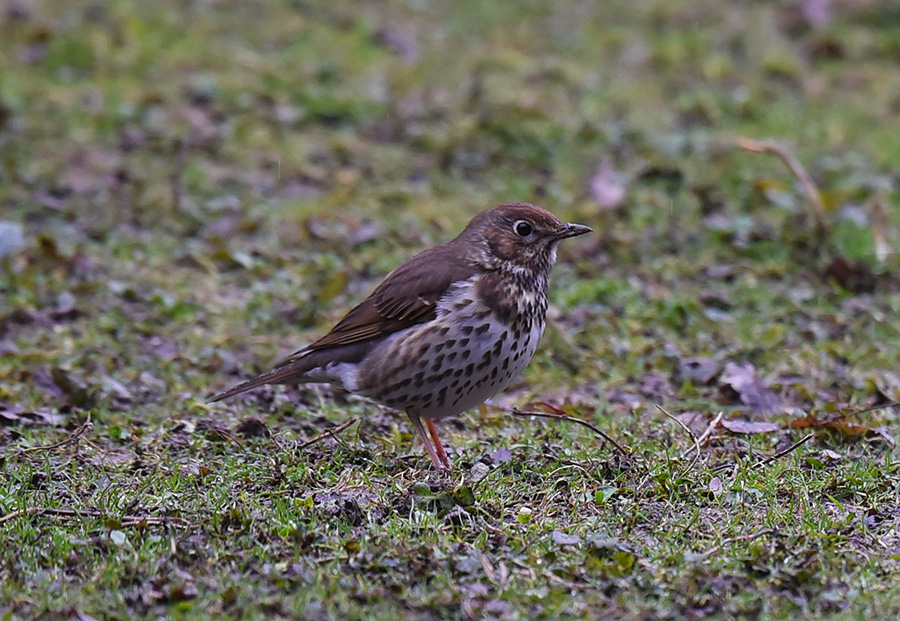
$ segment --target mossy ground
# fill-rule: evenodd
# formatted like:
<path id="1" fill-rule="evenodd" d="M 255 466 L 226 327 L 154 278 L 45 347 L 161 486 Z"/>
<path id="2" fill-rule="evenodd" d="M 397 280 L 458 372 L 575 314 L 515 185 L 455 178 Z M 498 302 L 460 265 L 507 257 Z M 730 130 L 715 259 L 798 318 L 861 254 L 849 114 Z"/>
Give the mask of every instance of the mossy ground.
<path id="1" fill-rule="evenodd" d="M 889 1 L 835 0 L 825 24 L 803 16 L 803 2 L 722 3 L 711 0 L 600 3 L 238 2 L 47 1 L 7 3 L 0 25 L 0 219 L 6 223 L 0 272 L 0 613 L 12 618 L 400 617 L 425 618 L 828 616 L 895 618 L 900 613 L 897 409 L 854 411 L 900 399 L 897 171 L 900 167 L 900 13 Z M 551 321 L 540 350 L 521 382 L 487 407 L 440 423 L 456 469 L 449 477 L 435 474 L 403 417 L 318 389 L 267 389 L 211 407 L 207 396 L 258 371 L 323 332 L 404 258 L 454 235 L 476 211 L 510 199 L 536 202 L 597 232 L 564 245 L 551 285 Z M 822 195 L 826 229 L 816 229 L 806 194 L 781 159 L 738 148 L 738 138 L 778 139 L 805 165 Z M 588 430 L 564 421 L 512 416 L 510 408 L 541 401 L 593 423 L 633 451 L 626 458 Z M 303 443 L 355 417 L 359 422 L 308 447 Z M 695 454 L 694 442 L 721 411 L 725 415 Z M 778 424 L 778 431 L 749 434 L 745 422 Z M 812 432 L 809 441 L 763 464 Z"/>

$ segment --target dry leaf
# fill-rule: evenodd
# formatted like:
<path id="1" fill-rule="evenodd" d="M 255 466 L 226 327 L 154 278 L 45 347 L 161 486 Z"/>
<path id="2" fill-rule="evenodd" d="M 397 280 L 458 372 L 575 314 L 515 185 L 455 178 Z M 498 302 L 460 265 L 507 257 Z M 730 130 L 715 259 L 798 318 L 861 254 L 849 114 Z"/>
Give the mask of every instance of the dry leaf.
<path id="1" fill-rule="evenodd" d="M 754 366 L 750 363 L 737 364 L 730 362 L 725 365 L 724 371 L 720 379 L 720 393 L 729 403 L 739 402 L 750 407 L 756 412 L 771 412 L 779 406 L 779 399 L 763 382 L 757 374 Z"/>
<path id="2" fill-rule="evenodd" d="M 849 291 L 856 293 L 869 293 L 874 291 L 876 287 L 876 277 L 865 263 L 861 261 L 852 262 L 841 256 L 836 256 L 825 270 L 824 276 L 835 280 L 840 286 Z"/>
<path id="3" fill-rule="evenodd" d="M 611 158 L 604 156 L 601 160 L 596 171 L 589 184 L 591 194 L 598 206 L 604 209 L 613 209 L 619 206 L 625 198 L 626 189 L 622 174 L 614 168 Z"/>
<path id="4" fill-rule="evenodd" d="M 704 385 L 708 384 L 721 372 L 722 368 L 718 362 L 710 358 L 700 357 L 683 359 L 679 361 L 678 374 L 681 381 L 688 381 L 695 385 Z"/>
<path id="5" fill-rule="evenodd" d="M 892 435 L 883 427 L 874 428 L 850 421 L 844 414 L 838 412 L 828 413 L 820 418 L 818 413 L 814 412 L 806 416 L 793 420 L 788 426 L 793 429 L 811 428 L 816 429 L 830 429 L 840 433 L 842 437 L 849 439 L 874 436 L 879 436 L 893 446 L 895 441 Z"/>
<path id="6" fill-rule="evenodd" d="M 548 403 L 541 401 L 528 403 L 525 407 L 528 409 L 534 409 L 542 411 L 551 414 L 562 415 L 566 415 L 566 412 L 558 407 Z"/>
<path id="7" fill-rule="evenodd" d="M 31 411 L 27 411 L 20 406 L 13 404 L 6 404 L 0 403 L 0 426 L 23 425 L 21 426 L 44 425 L 62 426 L 65 422 L 65 417 L 54 410 L 44 409 Z"/>
<path id="8" fill-rule="evenodd" d="M 762 421 L 749 421 L 738 419 L 722 419 L 719 424 L 733 433 L 750 434 L 756 434 L 769 433 L 782 429 L 780 424 Z"/>

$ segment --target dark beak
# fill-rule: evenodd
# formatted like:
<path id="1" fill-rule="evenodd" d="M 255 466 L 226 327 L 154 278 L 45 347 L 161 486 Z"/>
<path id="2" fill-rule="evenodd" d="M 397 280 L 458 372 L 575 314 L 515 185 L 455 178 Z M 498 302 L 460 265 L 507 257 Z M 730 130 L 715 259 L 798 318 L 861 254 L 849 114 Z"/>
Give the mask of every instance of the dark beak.
<path id="1" fill-rule="evenodd" d="M 587 226 L 579 224 L 570 223 L 564 225 L 555 232 L 554 237 L 558 239 L 563 239 L 583 235 L 592 232 L 591 228 Z"/>

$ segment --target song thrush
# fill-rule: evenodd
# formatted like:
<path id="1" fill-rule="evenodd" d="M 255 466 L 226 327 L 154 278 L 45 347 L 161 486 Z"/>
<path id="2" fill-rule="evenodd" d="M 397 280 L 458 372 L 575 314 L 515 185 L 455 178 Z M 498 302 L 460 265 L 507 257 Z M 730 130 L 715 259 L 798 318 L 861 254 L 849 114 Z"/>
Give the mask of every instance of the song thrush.
<path id="1" fill-rule="evenodd" d="M 508 386 L 532 359 L 545 327 L 548 279 L 560 240 L 591 232 L 588 226 L 562 223 L 548 211 L 527 203 L 503 204 L 477 214 L 456 239 L 420 253 L 393 270 L 365 300 L 349 312 L 329 333 L 287 358 L 272 371 L 214 396 L 211 403 L 266 384 L 295 383 L 329 383 L 398 410 L 405 411 L 422 439 L 437 470 L 451 465 L 431 420 L 460 413 L 479 404 Z M 435 445 L 431 444 L 422 423 L 424 418 Z"/>

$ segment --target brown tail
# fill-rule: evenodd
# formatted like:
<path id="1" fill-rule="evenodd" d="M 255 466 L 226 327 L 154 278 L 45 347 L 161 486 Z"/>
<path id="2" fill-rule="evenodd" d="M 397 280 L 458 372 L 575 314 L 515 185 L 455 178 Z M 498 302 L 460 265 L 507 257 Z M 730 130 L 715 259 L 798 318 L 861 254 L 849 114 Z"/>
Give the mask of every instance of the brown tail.
<path id="1" fill-rule="evenodd" d="M 207 403 L 213 403 L 253 389 L 263 385 L 277 383 L 282 383 L 302 376 L 302 372 L 298 372 L 297 365 L 293 364 L 289 364 L 242 383 L 212 397 Z"/>
<path id="2" fill-rule="evenodd" d="M 319 350 L 308 348 L 298 351 L 287 359 L 284 363 L 267 373 L 233 387 L 211 398 L 208 403 L 216 402 L 267 384 L 317 382 L 331 383 L 331 379 L 321 372 L 330 364 L 345 362 L 357 363 L 363 359 L 373 347 L 370 341 L 362 342 Z"/>

